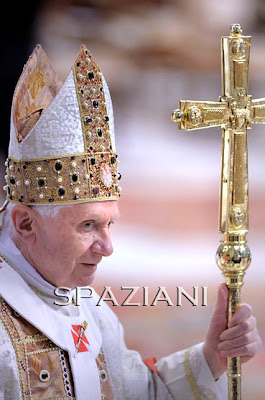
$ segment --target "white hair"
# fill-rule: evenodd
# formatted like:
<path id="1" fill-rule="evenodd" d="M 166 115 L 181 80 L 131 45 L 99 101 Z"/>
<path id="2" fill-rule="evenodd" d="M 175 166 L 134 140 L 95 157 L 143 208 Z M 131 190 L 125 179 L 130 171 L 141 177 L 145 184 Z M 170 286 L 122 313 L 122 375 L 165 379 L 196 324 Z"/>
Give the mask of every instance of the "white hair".
<path id="1" fill-rule="evenodd" d="M 62 205 L 49 205 L 29 206 L 38 212 L 42 217 L 55 218 L 60 210 L 65 207 L 67 207 L 71 205 L 69 204 L 66 204 Z M 18 204 L 10 202 L 9 202 L 6 208 L 3 218 L 2 225 L 2 230 L 6 230 L 10 233 L 9 234 L 13 236 L 14 232 L 14 228 L 13 223 L 11 217 L 11 210 L 12 210 L 14 206 L 18 205 Z"/>

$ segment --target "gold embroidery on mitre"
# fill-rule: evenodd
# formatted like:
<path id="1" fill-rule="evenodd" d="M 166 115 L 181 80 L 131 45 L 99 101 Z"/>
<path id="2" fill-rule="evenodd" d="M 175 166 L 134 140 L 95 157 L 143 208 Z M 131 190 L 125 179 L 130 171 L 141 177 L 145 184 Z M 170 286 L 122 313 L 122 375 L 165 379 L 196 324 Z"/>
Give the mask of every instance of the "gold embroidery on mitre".
<path id="1" fill-rule="evenodd" d="M 27 159 L 17 160 L 9 156 L 6 162 L 6 185 L 7 199 L 12 202 L 27 204 L 56 204 L 118 199 L 120 195 L 118 164 L 117 156 L 113 150 L 110 131 L 109 118 L 106 105 L 102 74 L 99 67 L 86 47 L 82 45 L 78 56 L 72 68 L 74 77 L 84 141 L 84 154 L 62 155 L 58 157 L 47 157 L 39 159 Z M 30 76 L 28 89 L 32 97 L 37 94 L 39 88 L 43 88 L 43 73 L 39 63 Z M 28 109 L 28 114 L 32 113 L 32 104 Z"/>
<path id="2" fill-rule="evenodd" d="M 17 138 L 18 142 L 21 142 L 33 128 L 40 117 L 46 110 L 57 94 L 62 86 L 62 82 L 57 75 L 50 61 L 40 45 L 37 45 L 28 60 L 19 79 L 15 89 L 12 105 L 14 125 L 15 125 L 17 132 Z"/>
<path id="3" fill-rule="evenodd" d="M 105 151 L 106 152 L 112 153 L 112 146 L 109 125 L 109 117 L 107 113 L 103 84 L 102 79 L 102 74 L 99 67 L 86 47 L 82 44 L 81 49 L 73 68 L 77 90 L 77 96 L 79 103 L 80 112 L 82 121 L 84 138 L 87 152 L 93 154 L 93 153 Z"/>
<path id="4" fill-rule="evenodd" d="M 27 85 L 27 89 L 28 89 L 33 99 L 35 99 L 38 94 L 42 88 L 43 89 L 45 86 L 45 75 L 43 70 L 41 67 L 40 62 L 32 73 L 29 78 Z"/>
<path id="5" fill-rule="evenodd" d="M 57 204 L 109 199 L 118 199 L 119 193 L 117 166 L 117 156 L 113 153 L 100 153 L 89 155 L 85 154 L 56 158 L 22 161 L 15 160 L 10 157 L 7 159 L 6 190 L 8 200 L 16 203 L 31 204 Z M 111 175 L 111 185 L 107 186 L 102 182 L 101 173 L 101 167 L 108 165 L 110 177 Z"/>

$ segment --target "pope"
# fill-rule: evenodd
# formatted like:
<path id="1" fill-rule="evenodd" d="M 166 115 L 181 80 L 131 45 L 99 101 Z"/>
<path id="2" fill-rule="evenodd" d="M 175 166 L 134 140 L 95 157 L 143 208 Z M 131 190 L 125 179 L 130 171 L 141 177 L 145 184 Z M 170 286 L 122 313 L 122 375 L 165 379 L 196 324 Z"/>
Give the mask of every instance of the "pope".
<path id="1" fill-rule="evenodd" d="M 65 82 L 61 82 L 42 48 L 38 44 L 25 66 L 14 93 L 12 108 L 9 153 L 6 163 L 6 198 L 0 244 L 0 398 L 7 400 L 21 399 L 136 400 L 156 400 L 223 399 L 227 398 L 226 365 L 227 357 L 241 356 L 243 363 L 254 357 L 261 347 L 261 341 L 251 307 L 243 303 L 227 325 L 228 288 L 223 284 L 218 287 L 217 301 L 204 342 L 165 357 L 157 361 L 153 358 L 143 361 L 138 353 L 126 348 L 122 325 L 106 303 L 97 308 L 97 294 L 76 307 L 73 303 L 61 308 L 56 303 L 55 289 L 91 286 L 101 258 L 112 255 L 111 226 L 119 218 L 118 201 L 120 195 L 118 161 L 115 146 L 113 112 L 109 90 L 99 67 L 86 47 L 82 46 L 75 62 Z"/>

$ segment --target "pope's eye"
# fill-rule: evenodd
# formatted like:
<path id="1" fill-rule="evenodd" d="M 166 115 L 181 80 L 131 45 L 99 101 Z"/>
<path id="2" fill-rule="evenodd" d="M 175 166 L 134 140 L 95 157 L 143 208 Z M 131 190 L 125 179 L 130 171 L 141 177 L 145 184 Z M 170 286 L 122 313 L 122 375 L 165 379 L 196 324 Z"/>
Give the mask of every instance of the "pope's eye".
<path id="1" fill-rule="evenodd" d="M 92 227 L 92 222 L 86 222 L 84 225 L 85 228 L 88 229 Z"/>

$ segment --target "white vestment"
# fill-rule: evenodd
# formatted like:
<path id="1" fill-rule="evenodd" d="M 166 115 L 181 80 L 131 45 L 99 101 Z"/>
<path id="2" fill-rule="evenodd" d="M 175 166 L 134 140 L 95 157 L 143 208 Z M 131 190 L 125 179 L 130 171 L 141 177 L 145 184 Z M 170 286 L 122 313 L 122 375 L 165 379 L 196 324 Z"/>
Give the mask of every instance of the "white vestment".
<path id="1" fill-rule="evenodd" d="M 156 364 L 159 376 L 146 366 L 137 352 L 127 349 L 124 341 L 122 324 L 106 303 L 96 307 L 98 296 L 81 301 L 81 306 L 70 305 L 62 307 L 55 305 L 54 287 L 43 279 L 37 272 L 25 259 L 4 230 L 0 238 L 0 295 L 13 310 L 41 332 L 57 346 L 68 353 L 74 387 L 75 398 L 79 400 L 101 400 L 100 381 L 101 377 L 96 362 L 99 352 L 103 350 L 110 382 L 115 400 L 194 400 L 222 400 L 227 398 L 227 387 L 226 376 L 222 375 L 219 380 L 215 381 L 204 357 L 201 344 L 196 345 L 187 350 L 180 351 L 159 360 Z M 16 400 L 24 398 L 21 388 L 17 356 L 5 326 L 0 320 L 0 400 Z M 72 327 L 81 325 L 83 321 L 87 321 L 88 325 L 85 334 L 90 345 L 87 351 L 81 352 L 75 357 L 76 348 L 73 339 Z"/>

